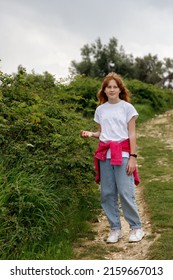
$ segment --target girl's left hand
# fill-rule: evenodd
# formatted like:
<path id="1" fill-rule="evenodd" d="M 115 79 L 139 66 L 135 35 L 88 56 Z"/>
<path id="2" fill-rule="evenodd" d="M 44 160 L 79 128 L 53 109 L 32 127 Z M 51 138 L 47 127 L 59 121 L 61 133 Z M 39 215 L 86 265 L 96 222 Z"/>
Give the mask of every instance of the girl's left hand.
<path id="1" fill-rule="evenodd" d="M 126 168 L 127 172 L 127 173 L 129 176 L 132 175 L 136 167 L 136 158 L 134 157 L 130 157 Z"/>

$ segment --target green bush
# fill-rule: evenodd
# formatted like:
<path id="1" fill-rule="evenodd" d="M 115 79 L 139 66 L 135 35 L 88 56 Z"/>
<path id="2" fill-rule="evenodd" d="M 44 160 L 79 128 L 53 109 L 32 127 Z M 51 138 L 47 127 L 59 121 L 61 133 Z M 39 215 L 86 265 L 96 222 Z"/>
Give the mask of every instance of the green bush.
<path id="1" fill-rule="evenodd" d="M 152 111 L 155 111 L 155 113 L 159 113 L 169 109 L 173 107 L 173 92 L 170 90 L 162 89 L 156 86 L 148 84 L 146 84 L 136 80 L 131 80 L 133 81 L 127 81 L 126 84 L 128 88 L 132 94 L 132 103 L 135 104 L 140 104 L 144 105 L 145 104 L 150 107 Z"/>
<path id="2" fill-rule="evenodd" d="M 100 82 L 98 79 L 94 79 L 87 77 L 83 75 L 79 76 L 81 75 L 75 77 L 67 87 L 66 89 L 68 97 L 69 99 L 71 96 L 71 101 L 77 102 L 77 105 L 78 111 L 82 112 L 83 116 L 86 117 L 93 117 L 93 114 L 97 105 L 97 94 L 98 90 L 100 87 Z"/>
<path id="3" fill-rule="evenodd" d="M 138 124 L 147 120 L 150 119 L 155 116 L 156 112 L 155 111 L 152 107 L 151 105 L 147 104 L 135 104 L 135 107 L 138 113 L 139 113 L 139 117 L 137 121 L 137 125 Z"/>
<path id="4" fill-rule="evenodd" d="M 88 122 L 84 119 L 80 113 L 75 112 L 73 104 L 69 103 L 63 105 L 59 89 L 64 90 L 63 86 L 56 85 L 51 92 L 47 92 L 44 88 L 36 87 L 33 94 L 33 83 L 30 90 L 27 78 L 27 74 L 25 73 L 24 85 L 16 82 L 15 78 L 10 77 L 10 84 L 4 81 L 1 87 L 1 106 L 0 119 L 1 133 L 0 137 L 1 149 L 1 179 L 0 194 L 1 208 L 3 212 L 0 217 L 1 224 L 0 235 L 0 246 L 1 258 L 9 259 L 32 258 L 65 258 L 64 253 L 64 244 L 72 243 L 83 226 L 84 222 L 94 216 L 98 208 L 99 197 L 98 194 L 98 189 L 94 181 L 93 162 L 93 152 L 95 143 L 91 141 L 86 141 L 80 137 L 79 133 L 82 128 L 86 126 Z M 53 246 L 50 245 L 50 240 L 54 240 Z M 54 246 L 58 246 L 56 251 L 54 251 Z M 46 254 L 49 250 L 49 256 Z"/>

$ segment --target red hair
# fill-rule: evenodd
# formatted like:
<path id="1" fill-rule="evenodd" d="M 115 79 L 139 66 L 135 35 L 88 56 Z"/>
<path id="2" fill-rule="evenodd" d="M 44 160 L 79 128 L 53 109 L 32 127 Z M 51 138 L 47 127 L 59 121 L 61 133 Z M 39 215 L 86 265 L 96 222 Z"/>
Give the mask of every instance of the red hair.
<path id="1" fill-rule="evenodd" d="M 115 80 L 120 90 L 119 98 L 126 101 L 130 103 L 130 93 L 129 91 L 124 84 L 122 79 L 121 76 L 116 73 L 112 72 L 108 74 L 103 80 L 101 88 L 98 92 L 97 95 L 99 102 L 99 104 L 102 104 L 108 101 L 107 94 L 106 96 L 105 89 L 108 85 L 111 80 Z"/>

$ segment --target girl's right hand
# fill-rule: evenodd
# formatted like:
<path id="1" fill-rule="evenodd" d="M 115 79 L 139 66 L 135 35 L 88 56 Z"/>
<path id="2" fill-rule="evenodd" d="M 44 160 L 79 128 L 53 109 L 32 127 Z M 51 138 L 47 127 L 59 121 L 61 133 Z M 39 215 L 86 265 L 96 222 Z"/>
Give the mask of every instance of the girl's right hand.
<path id="1" fill-rule="evenodd" d="M 88 131 L 81 130 L 80 133 L 81 136 L 85 138 L 91 138 L 93 134 L 92 132 Z"/>

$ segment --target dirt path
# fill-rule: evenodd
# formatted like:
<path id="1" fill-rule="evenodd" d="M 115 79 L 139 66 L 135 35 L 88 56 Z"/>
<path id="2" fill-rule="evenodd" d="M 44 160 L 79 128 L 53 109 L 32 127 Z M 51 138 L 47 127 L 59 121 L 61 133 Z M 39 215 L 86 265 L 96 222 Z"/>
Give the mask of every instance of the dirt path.
<path id="1" fill-rule="evenodd" d="M 118 243 L 112 244 L 107 244 L 106 240 L 109 233 L 110 229 L 107 219 L 103 212 L 98 218 L 98 222 L 92 224 L 92 229 L 95 233 L 95 237 L 94 240 L 88 240 L 87 238 L 82 240 L 80 246 L 76 248 L 76 259 L 92 259 L 125 260 L 142 260 L 146 259 L 147 252 L 150 246 L 155 240 L 158 236 L 152 234 L 150 221 L 148 211 L 143 199 L 143 187 L 141 186 L 136 188 L 136 197 L 138 205 L 139 213 L 142 220 L 143 226 L 145 233 L 145 238 L 141 242 L 137 243 L 128 243 L 129 230 L 130 231 L 129 227 L 121 212 L 121 220 L 123 237 L 119 241 Z M 102 253 L 100 251 L 102 247 Z"/>
<path id="2" fill-rule="evenodd" d="M 118 243 L 112 244 L 108 244 L 105 242 L 110 230 L 109 225 L 105 216 L 103 212 L 98 218 L 98 222 L 92 223 L 92 229 L 95 233 L 94 240 L 89 240 L 88 238 L 82 239 L 78 244 L 75 249 L 76 255 L 76 259 L 94 259 L 123 260 L 143 260 L 147 259 L 147 255 L 149 248 L 155 241 L 158 237 L 158 234 L 153 234 L 151 229 L 150 218 L 147 206 L 143 198 L 143 187 L 141 183 L 140 186 L 136 187 L 136 197 L 139 211 L 142 222 L 145 235 L 144 239 L 138 243 L 128 243 L 129 230 L 129 226 L 121 213 L 121 217 L 122 229 L 123 236 Z M 173 149 L 173 110 L 164 113 L 166 114 L 159 115 L 146 123 L 145 126 L 141 126 L 138 130 L 137 138 L 143 135 L 148 135 L 159 138 L 159 139 L 164 141 L 169 147 L 169 148 Z M 164 129 L 159 129 L 161 124 Z"/>

